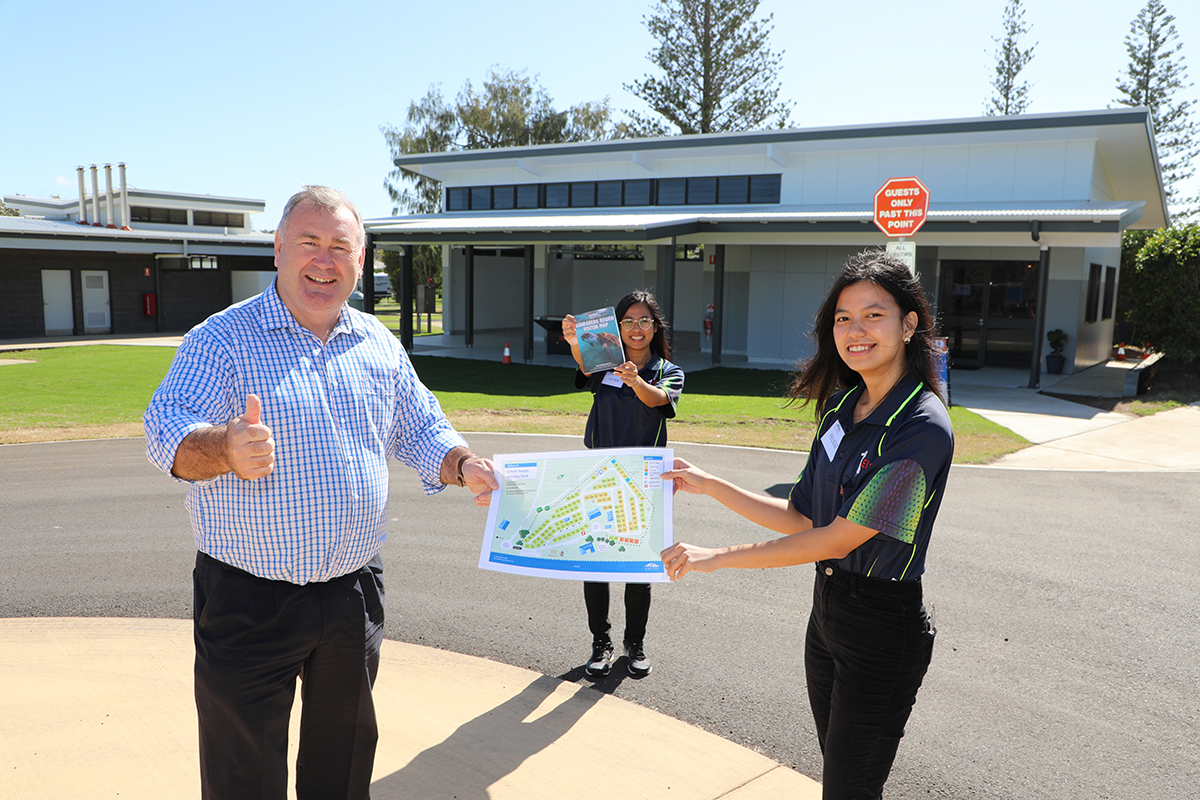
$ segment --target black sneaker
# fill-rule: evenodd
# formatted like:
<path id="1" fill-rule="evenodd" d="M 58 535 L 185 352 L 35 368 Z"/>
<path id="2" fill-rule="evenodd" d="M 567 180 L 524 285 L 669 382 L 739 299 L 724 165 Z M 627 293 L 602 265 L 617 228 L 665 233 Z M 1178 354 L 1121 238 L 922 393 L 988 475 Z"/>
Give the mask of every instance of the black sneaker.
<path id="1" fill-rule="evenodd" d="M 644 652 L 643 645 L 641 642 L 625 642 L 624 645 L 627 658 L 627 669 L 630 675 L 634 677 L 643 677 L 649 674 L 652 668 L 651 664 Z"/>
<path id="2" fill-rule="evenodd" d="M 593 643 L 592 654 L 585 667 L 585 672 L 587 676 L 594 678 L 606 676 L 610 673 L 613 659 L 614 649 L 611 642 L 598 640 Z"/>

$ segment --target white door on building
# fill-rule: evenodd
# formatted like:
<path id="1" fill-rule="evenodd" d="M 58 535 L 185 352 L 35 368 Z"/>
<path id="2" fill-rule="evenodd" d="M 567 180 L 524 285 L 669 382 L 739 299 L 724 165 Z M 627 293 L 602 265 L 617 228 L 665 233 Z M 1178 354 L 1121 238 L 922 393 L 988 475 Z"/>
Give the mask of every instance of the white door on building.
<path id="1" fill-rule="evenodd" d="M 73 305 L 71 287 L 71 274 L 69 270 L 41 270 L 42 282 L 45 334 L 49 336 L 60 335 L 71 335 L 74 331 Z"/>
<path id="2" fill-rule="evenodd" d="M 88 334 L 111 333 L 111 323 L 108 271 L 81 271 L 84 324 L 84 332 Z"/>

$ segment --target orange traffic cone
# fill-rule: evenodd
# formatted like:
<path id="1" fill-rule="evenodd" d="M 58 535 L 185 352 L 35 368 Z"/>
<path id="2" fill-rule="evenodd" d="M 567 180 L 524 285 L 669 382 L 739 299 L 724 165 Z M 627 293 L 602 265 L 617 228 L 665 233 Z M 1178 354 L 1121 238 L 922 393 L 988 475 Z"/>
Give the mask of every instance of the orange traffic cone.
<path id="1" fill-rule="evenodd" d="M 1125 361 L 1127 357 L 1123 343 L 1121 343 L 1117 351 L 1117 361 Z"/>
<path id="2" fill-rule="evenodd" d="M 512 362 L 510 350 L 508 341 L 506 342 L 503 354 L 502 363 L 507 364 L 511 364 Z"/>

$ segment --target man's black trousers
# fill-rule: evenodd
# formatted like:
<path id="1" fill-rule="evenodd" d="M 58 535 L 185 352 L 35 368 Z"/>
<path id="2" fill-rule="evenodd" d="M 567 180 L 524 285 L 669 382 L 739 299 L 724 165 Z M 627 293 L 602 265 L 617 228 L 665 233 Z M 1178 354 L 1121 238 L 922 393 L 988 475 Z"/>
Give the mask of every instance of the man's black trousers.
<path id="1" fill-rule="evenodd" d="M 198 552 L 194 574 L 195 695 L 199 721 L 201 787 L 204 800 L 286 798 L 288 767 L 288 726 L 298 676 L 301 680 L 302 711 L 296 769 L 297 798 L 368 798 L 378 732 L 371 689 L 378 669 L 384 622 L 382 568 L 378 557 L 360 571 L 327 582 L 302 585 L 262 579 Z"/>

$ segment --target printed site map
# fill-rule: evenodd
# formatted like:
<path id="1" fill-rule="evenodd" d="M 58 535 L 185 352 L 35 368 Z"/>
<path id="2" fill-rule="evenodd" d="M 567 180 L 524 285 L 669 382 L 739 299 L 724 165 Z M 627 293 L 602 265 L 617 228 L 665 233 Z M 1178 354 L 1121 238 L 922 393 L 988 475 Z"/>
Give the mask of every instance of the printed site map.
<path id="1" fill-rule="evenodd" d="M 660 475 L 674 464 L 673 450 L 666 448 L 617 448 L 494 456 L 501 490 L 493 493 L 479 564 L 481 568 L 517 574 L 578 580 L 630 582 L 665 582 L 667 578 L 658 554 L 672 543 L 672 495 L 669 485 L 665 493 Z"/>

